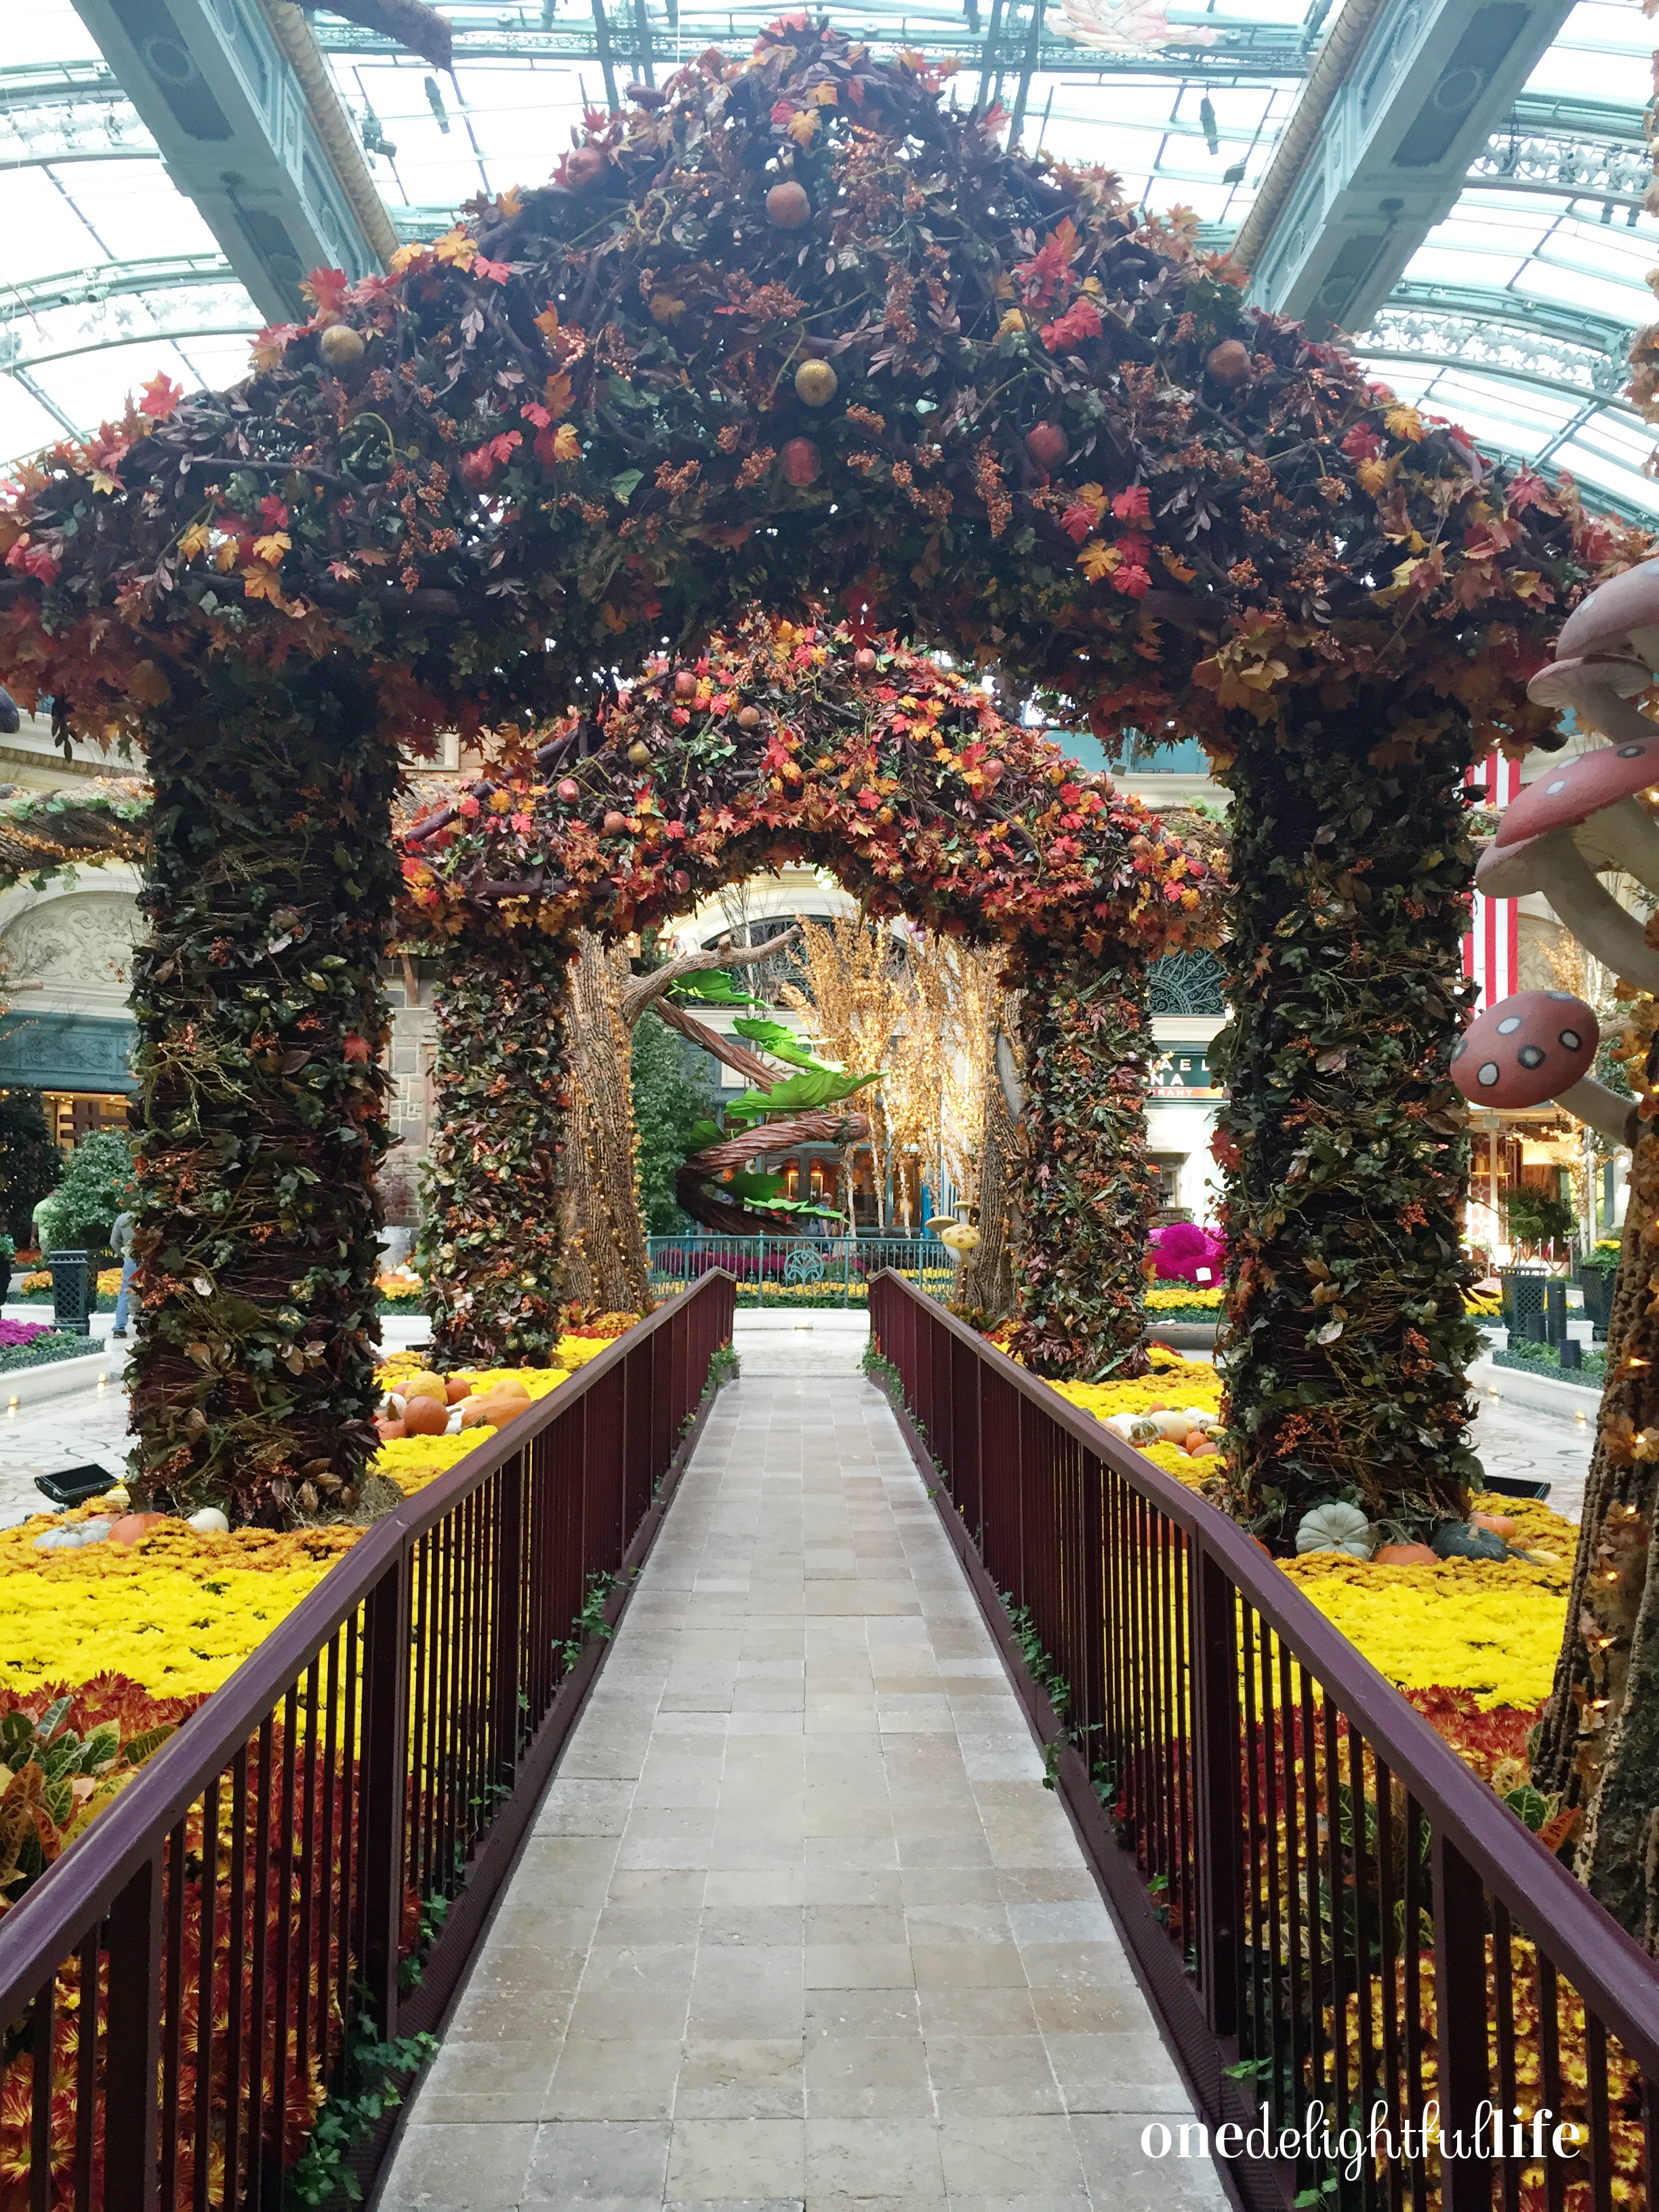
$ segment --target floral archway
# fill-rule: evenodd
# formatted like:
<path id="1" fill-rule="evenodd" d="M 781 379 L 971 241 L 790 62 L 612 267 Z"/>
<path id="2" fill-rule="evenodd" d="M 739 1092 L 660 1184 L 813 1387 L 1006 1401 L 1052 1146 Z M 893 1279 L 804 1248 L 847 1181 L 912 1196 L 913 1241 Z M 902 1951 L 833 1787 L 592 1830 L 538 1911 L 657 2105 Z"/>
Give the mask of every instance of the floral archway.
<path id="1" fill-rule="evenodd" d="M 374 980 L 396 888 L 385 853 L 398 746 L 446 724 L 550 720 L 658 646 L 808 591 L 1074 702 L 1102 733 L 1197 734 L 1231 791 L 1239 890 L 1231 916 L 1227 1197 L 1234 1235 L 1234 1446 L 1242 1509 L 1267 1528 L 1315 1495 L 1455 1513 L 1468 1468 L 1455 1212 L 1463 1152 L 1444 1067 L 1457 1018 L 1468 764 L 1548 733 L 1523 689 L 1565 604 L 1639 549 L 1534 477 L 1492 471 L 1458 431 L 1398 404 L 1339 350 L 1243 303 L 1238 276 L 1176 223 L 1140 221 L 1109 175 L 1004 149 L 998 119 L 948 112 L 920 57 L 888 62 L 804 14 L 780 19 L 743 61 L 708 51 L 626 115 L 599 116 L 548 185 L 475 204 L 463 224 L 357 285 L 319 271 L 307 322 L 263 333 L 245 387 L 186 401 L 161 377 L 123 419 L 25 469 L 0 509 L 0 681 L 75 727 L 133 735 L 157 787 L 152 943 L 139 963 L 146 1290 L 137 1395 L 144 1480 L 180 1495 L 355 1472 L 370 1440 L 376 1080 L 357 1052 L 381 1020 Z"/>
<path id="2" fill-rule="evenodd" d="M 447 959 L 439 1089 L 490 1099 L 487 1121 L 447 1126 L 437 1145 L 437 1323 L 459 1357 L 543 1354 L 556 1336 L 562 1271 L 556 1172 L 570 1084 L 552 1039 L 561 973 L 584 929 L 611 939 L 670 921 L 727 884 L 791 860 L 825 866 L 873 913 L 1001 946 L 1028 1009 L 1021 1343 L 1044 1372 L 1091 1376 L 1138 1357 L 1149 1190 L 1140 1117 L 1150 1041 L 1144 979 L 1151 958 L 1215 939 L 1218 904 L 1210 869 L 1142 805 L 1080 769 L 1047 738 L 1005 722 L 983 688 L 889 641 L 860 644 L 848 627 L 757 618 L 675 666 L 660 658 L 591 721 L 579 720 L 412 829 L 404 867 L 410 927 Z"/>

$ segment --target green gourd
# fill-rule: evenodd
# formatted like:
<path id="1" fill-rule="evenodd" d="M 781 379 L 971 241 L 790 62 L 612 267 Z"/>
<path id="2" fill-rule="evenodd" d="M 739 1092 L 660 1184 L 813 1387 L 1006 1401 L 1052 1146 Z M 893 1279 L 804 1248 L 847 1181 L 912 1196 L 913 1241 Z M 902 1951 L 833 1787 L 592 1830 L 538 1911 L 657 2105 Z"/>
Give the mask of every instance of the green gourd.
<path id="1" fill-rule="evenodd" d="M 1374 1546 L 1374 1534 L 1365 1514 L 1352 1504 L 1332 1499 L 1312 1508 L 1303 1517 L 1296 1531 L 1296 1548 L 1298 1554 L 1334 1550 L 1360 1559 L 1369 1559 Z"/>
<path id="2" fill-rule="evenodd" d="M 1510 1557 L 1509 1548 L 1504 1540 L 1494 1533 L 1467 1523 L 1452 1522 L 1443 1524 L 1434 1531 L 1429 1540 L 1431 1547 L 1440 1559 L 1465 1558 L 1481 1560 L 1500 1560 Z"/>

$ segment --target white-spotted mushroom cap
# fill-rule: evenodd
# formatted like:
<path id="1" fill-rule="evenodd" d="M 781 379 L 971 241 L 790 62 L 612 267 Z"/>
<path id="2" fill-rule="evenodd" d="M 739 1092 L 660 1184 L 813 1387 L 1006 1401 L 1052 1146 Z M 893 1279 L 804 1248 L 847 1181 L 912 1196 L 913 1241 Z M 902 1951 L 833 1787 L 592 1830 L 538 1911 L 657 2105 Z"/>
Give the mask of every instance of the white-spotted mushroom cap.
<path id="1" fill-rule="evenodd" d="M 1575 829 L 1595 815 L 1659 781 L 1659 731 L 1650 737 L 1597 748 L 1570 759 L 1552 762 L 1546 772 L 1526 787 L 1504 813 L 1494 840 L 1497 848 L 1508 849 L 1557 829 Z"/>
<path id="2" fill-rule="evenodd" d="M 1659 561 L 1648 560 L 1601 585 L 1587 597 L 1565 623 L 1557 641 L 1558 659 L 1607 653 L 1631 655 L 1659 670 Z"/>
<path id="3" fill-rule="evenodd" d="M 1450 1072 L 1456 1086 L 1473 1104 L 1507 1110 L 1526 1109 L 1558 1097 L 1586 1074 L 1594 1061 L 1601 1037 L 1594 1010 L 1571 994 L 1536 989 L 1511 995 L 1480 1014 L 1465 1032 L 1453 1052 Z"/>

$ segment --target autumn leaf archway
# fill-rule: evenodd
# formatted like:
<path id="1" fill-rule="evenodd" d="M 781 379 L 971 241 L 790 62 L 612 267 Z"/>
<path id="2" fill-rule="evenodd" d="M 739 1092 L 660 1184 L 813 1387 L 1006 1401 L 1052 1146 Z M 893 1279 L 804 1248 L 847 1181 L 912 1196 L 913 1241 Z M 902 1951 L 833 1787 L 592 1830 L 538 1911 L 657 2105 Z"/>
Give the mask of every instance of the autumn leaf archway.
<path id="1" fill-rule="evenodd" d="M 1635 549 L 1534 478 L 1493 472 L 1460 433 L 1397 404 L 1339 350 L 1243 303 L 1237 273 L 1125 204 L 1110 176 L 1005 149 L 989 118 L 950 112 L 915 56 L 883 62 L 820 20 L 783 18 L 744 60 L 705 52 L 634 112 L 602 118 L 545 185 L 479 204 L 453 230 L 356 285 L 320 271 L 308 321 L 263 333 L 246 386 L 185 400 L 160 378 L 121 421 L 53 449 L 0 502 L 0 678 L 25 704 L 50 695 L 60 726 L 132 735 L 157 788 L 150 943 L 136 964 L 143 1112 L 138 1479 L 156 1494 L 278 1510 L 303 1476 L 345 1480 L 371 1443 L 377 1078 L 358 1053 L 381 1022 L 376 977 L 395 900 L 388 833 L 398 748 L 446 726 L 550 721 L 657 647 L 808 592 L 1067 701 L 1100 732 L 1196 734 L 1232 793 L 1237 875 L 1225 1203 L 1234 1234 L 1232 1415 L 1241 1509 L 1275 1531 L 1315 1497 L 1349 1497 L 1418 1526 L 1459 1510 L 1468 1462 L 1456 1209 L 1463 1161 L 1443 1074 L 1457 1012 L 1466 770 L 1498 744 L 1525 746 L 1547 727 L 1523 687 L 1564 605 Z M 1337 1339 L 1313 1299 L 1336 1285 L 1346 1319 Z"/>
<path id="2" fill-rule="evenodd" d="M 586 1130 L 567 1019 L 562 976 L 584 931 L 608 942 L 662 926 L 727 884 L 792 860 L 827 868 L 872 913 L 1002 948 L 1026 1006 L 1028 1088 L 1020 1314 L 1025 1353 L 1042 1371 L 1086 1376 L 1138 1358 L 1148 1196 L 1141 1111 L 1150 1039 L 1144 981 L 1149 958 L 1216 936 L 1218 900 L 1206 866 L 1142 806 L 1032 732 L 1006 723 L 982 688 L 890 642 L 860 645 L 848 628 L 757 619 L 675 666 L 660 658 L 592 720 L 578 720 L 412 830 L 404 865 L 409 929 L 445 959 L 438 1095 L 454 1103 L 435 1145 L 434 1247 L 439 1335 L 457 1358 L 547 1356 L 565 1283 L 559 1188 L 619 1181 L 599 1127 Z M 592 1233 L 623 1242 L 638 1226 L 621 1218 L 594 1220 Z M 612 1191 L 611 1214 L 632 1209 L 626 1187 Z M 574 1106 L 579 1139 L 561 1163 Z M 598 997 L 582 1018 L 607 1018 Z"/>

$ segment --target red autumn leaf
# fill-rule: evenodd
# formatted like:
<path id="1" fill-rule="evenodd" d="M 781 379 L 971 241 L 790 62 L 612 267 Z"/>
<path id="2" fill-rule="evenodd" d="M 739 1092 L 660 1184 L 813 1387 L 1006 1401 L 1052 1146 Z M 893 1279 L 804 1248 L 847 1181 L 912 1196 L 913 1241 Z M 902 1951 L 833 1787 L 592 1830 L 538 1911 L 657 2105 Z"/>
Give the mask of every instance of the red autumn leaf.
<path id="1" fill-rule="evenodd" d="M 1136 484 L 1114 495 L 1111 504 L 1113 516 L 1121 520 L 1145 520 L 1150 519 L 1149 495 L 1146 486 Z"/>
<path id="2" fill-rule="evenodd" d="M 159 374 L 143 386 L 143 397 L 139 403 L 141 413 L 155 421 L 164 422 L 174 413 L 184 395 L 182 386 L 172 382 L 163 372 Z"/>
<path id="3" fill-rule="evenodd" d="M 505 284 L 512 272 L 510 264 L 492 260 L 480 255 L 472 261 L 471 272 L 474 276 L 500 284 Z"/>

